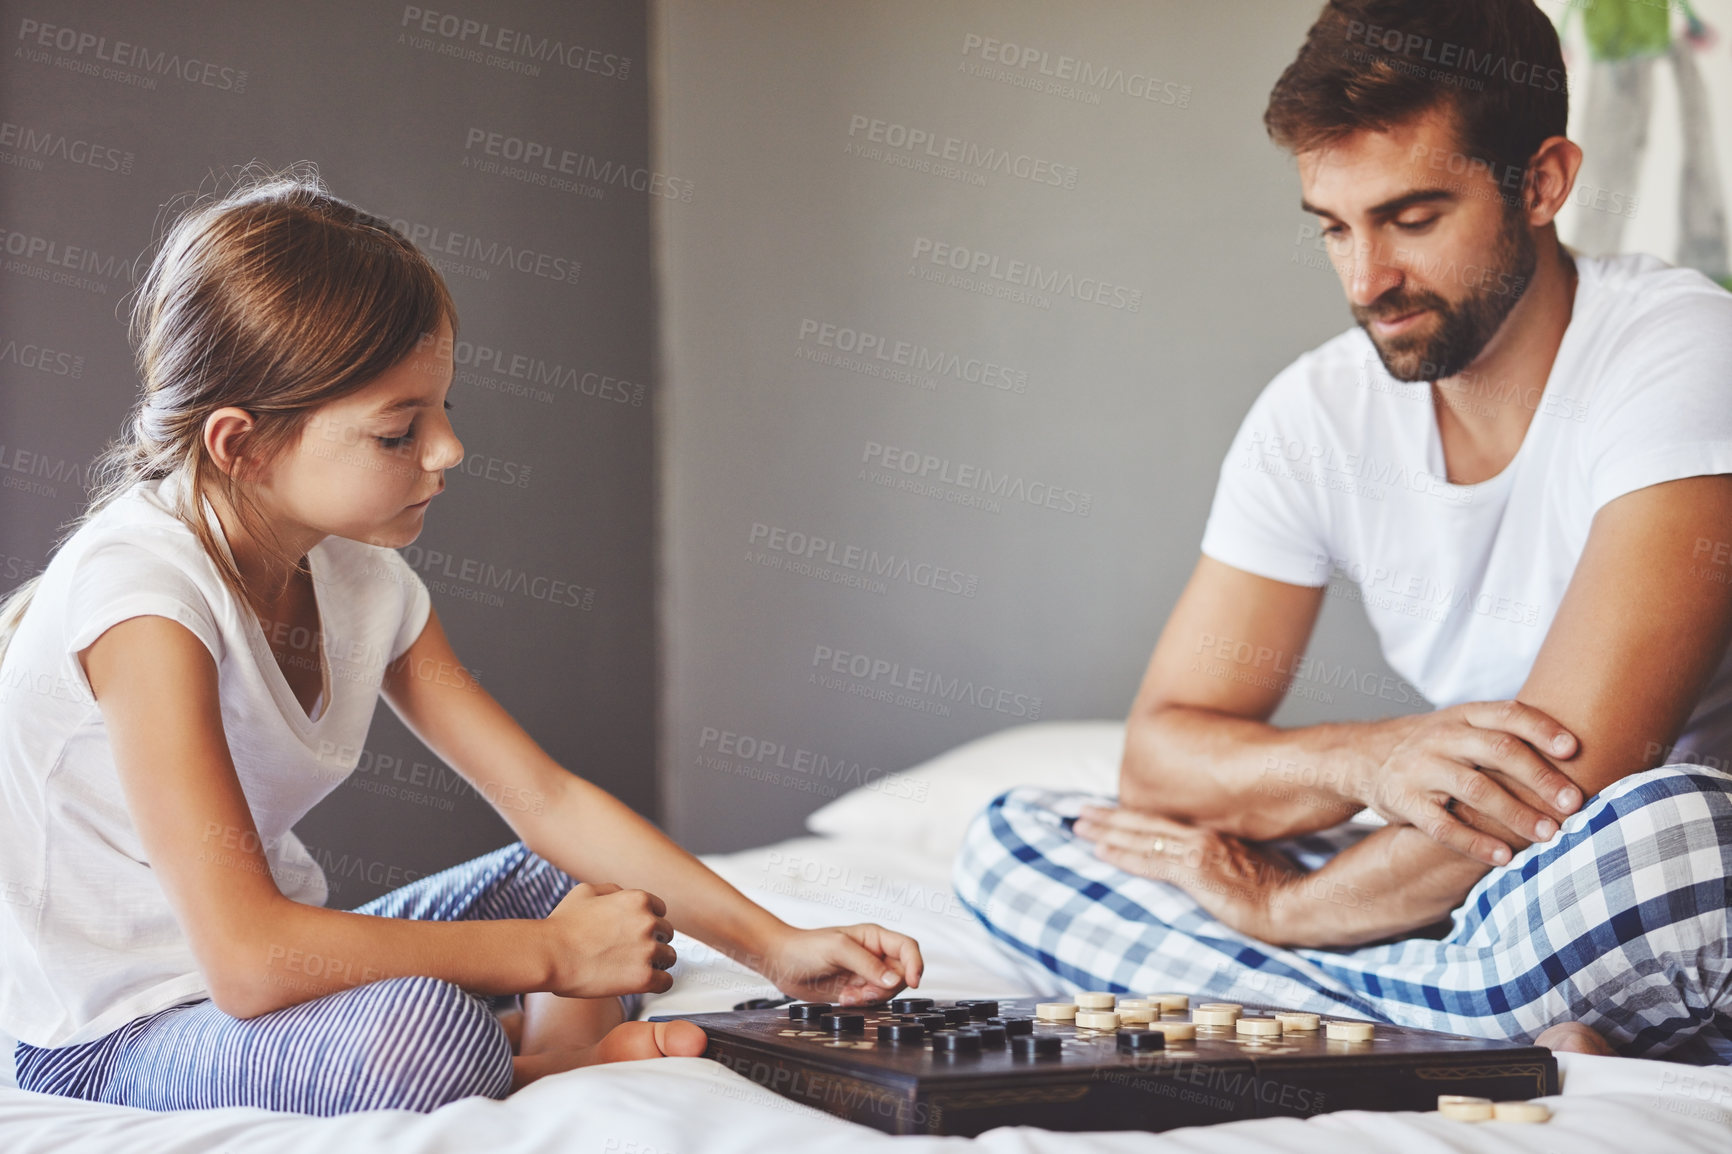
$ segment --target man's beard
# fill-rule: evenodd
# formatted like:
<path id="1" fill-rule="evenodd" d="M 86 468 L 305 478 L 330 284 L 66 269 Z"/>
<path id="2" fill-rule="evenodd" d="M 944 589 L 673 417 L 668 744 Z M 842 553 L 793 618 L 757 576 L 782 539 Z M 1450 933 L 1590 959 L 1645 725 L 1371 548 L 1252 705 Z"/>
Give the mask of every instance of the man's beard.
<path id="1" fill-rule="evenodd" d="M 1454 377 L 1474 361 L 1488 344 L 1528 288 L 1538 260 L 1532 235 L 1520 211 L 1505 210 L 1494 254 L 1480 283 L 1463 299 L 1454 303 L 1435 293 L 1426 291 L 1398 291 L 1386 294 L 1370 305 L 1351 307 L 1356 321 L 1365 328 L 1390 376 L 1403 381 L 1434 381 Z M 1424 309 L 1433 311 L 1439 319 L 1431 336 L 1400 335 L 1380 341 L 1369 325 L 1375 319 L 1394 319 Z"/>

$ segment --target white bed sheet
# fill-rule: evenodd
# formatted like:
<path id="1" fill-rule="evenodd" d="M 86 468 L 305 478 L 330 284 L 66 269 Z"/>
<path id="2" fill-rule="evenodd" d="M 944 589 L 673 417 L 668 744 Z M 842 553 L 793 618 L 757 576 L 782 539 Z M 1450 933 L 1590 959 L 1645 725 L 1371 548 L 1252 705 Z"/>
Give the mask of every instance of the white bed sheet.
<path id="1" fill-rule="evenodd" d="M 1724 1153 L 1732 1148 L 1732 1072 L 1629 1059 L 1562 1055 L 1564 1093 L 1548 1101 L 1555 1118 L 1543 1126 L 1456 1123 L 1419 1113 L 1341 1112 L 1308 1120 L 1270 1119 L 1166 1132 L 1081 1134 L 1005 1128 L 973 1139 L 891 1138 L 787 1101 L 707 1060 L 667 1059 L 588 1069 L 547 1078 L 503 1102 L 472 1097 L 427 1115 L 386 1110 L 324 1119 L 241 1108 L 164 1114 L 0 1089 L 0 1150 L 8 1154 L 183 1154 L 208 1151 L 260 1154 L 375 1152 L 379 1154 L 571 1154 L 675 1154 L 819 1150 L 884 1154 L 944 1149 L 973 1154 L 1061 1151 L 1083 1153 L 1264 1150 L 1337 1154 L 1390 1151 L 1631 1152 L 1670 1150 Z M 940 997 L 1038 993 L 1052 988 L 1039 974 L 1001 952 L 950 896 L 947 861 L 901 850 L 887 863 L 885 846 L 865 838 L 808 837 L 705 860 L 742 890 L 795 924 L 818 925 L 873 920 L 919 937 L 929 964 L 922 992 Z M 700 1012 L 771 992 L 763 980 L 683 938 L 675 989 L 651 1001 L 647 1013 Z"/>

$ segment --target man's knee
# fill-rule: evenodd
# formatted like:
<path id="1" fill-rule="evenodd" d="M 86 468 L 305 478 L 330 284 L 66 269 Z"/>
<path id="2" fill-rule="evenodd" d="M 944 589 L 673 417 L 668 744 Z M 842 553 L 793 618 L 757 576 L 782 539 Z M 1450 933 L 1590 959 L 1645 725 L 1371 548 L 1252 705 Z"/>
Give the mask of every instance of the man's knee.
<path id="1" fill-rule="evenodd" d="M 963 857 L 991 857 L 1001 853 L 1008 853 L 1023 861 L 1032 860 L 1032 855 L 1067 850 L 1075 840 L 1072 824 L 1085 805 L 1114 805 L 1113 799 L 1081 791 L 1058 791 L 1036 786 L 1022 786 L 1010 789 L 994 797 L 969 823 L 963 838 Z"/>
<path id="2" fill-rule="evenodd" d="M 1013 822 L 1032 818 L 1046 824 L 1054 824 L 1067 821 L 1077 816 L 1085 804 L 1110 805 L 1115 804 L 1112 799 L 1080 791 L 1055 790 L 1038 786 L 1018 786 L 1002 792 L 990 801 L 976 820 L 989 820 L 996 815 Z"/>
<path id="3" fill-rule="evenodd" d="M 1649 845 L 1669 856 L 1681 851 L 1718 850 L 1722 866 L 1732 863 L 1732 845 L 1724 835 L 1732 826 L 1732 775 L 1690 763 L 1674 763 L 1634 774 L 1608 787 L 1588 803 L 1587 832 L 1598 832 L 1615 824 L 1624 840 L 1631 845 Z"/>
<path id="4" fill-rule="evenodd" d="M 1028 786 L 1022 786 L 1009 789 L 994 796 L 980 812 L 976 818 L 982 818 L 996 811 L 1001 811 L 1007 808 L 1015 810 L 1026 810 L 1037 804 L 1044 791 Z"/>
<path id="5" fill-rule="evenodd" d="M 1715 804 L 1732 803 L 1732 773 L 1705 765 L 1685 761 L 1670 763 L 1628 776 L 1601 793 L 1612 793 L 1620 788 L 1645 800 L 1668 796 L 1699 794 Z"/>
<path id="6" fill-rule="evenodd" d="M 1606 929 L 1619 943 L 1644 938 L 1652 950 L 1694 952 L 1711 938 L 1717 947 L 1732 921 L 1729 899 L 1732 855 L 1732 777 L 1700 766 L 1679 764 L 1654 768 L 1623 779 L 1591 798 L 1565 834 L 1544 845 L 1525 863 L 1513 863 L 1507 883 L 1528 889 L 1526 901 L 1543 909 L 1577 905 L 1592 895 L 1593 908 L 1603 911 Z M 1592 947 L 1595 952 L 1607 948 L 1611 938 L 1599 938 Z"/>

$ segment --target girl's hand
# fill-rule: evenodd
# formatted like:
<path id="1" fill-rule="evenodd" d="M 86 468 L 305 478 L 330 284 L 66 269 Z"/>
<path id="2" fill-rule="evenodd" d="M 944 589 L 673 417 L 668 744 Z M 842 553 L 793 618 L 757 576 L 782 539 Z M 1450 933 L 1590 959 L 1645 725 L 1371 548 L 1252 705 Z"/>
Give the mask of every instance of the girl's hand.
<path id="1" fill-rule="evenodd" d="M 810 930 L 789 929 L 767 952 L 760 971 L 782 991 L 800 998 L 849 1005 L 885 1000 L 907 986 L 918 986 L 923 972 L 923 960 L 917 942 L 906 936 L 870 923 Z"/>
<path id="2" fill-rule="evenodd" d="M 1294 883 L 1303 875 L 1289 862 L 1236 837 L 1162 817 L 1131 810 L 1086 806 L 1073 827 L 1079 837 L 1094 843 L 1096 856 L 1128 872 L 1177 885 L 1221 923 L 1262 941 L 1274 941 L 1280 935 L 1278 914 L 1294 895 Z"/>
<path id="3" fill-rule="evenodd" d="M 592 998 L 630 993 L 665 992 L 673 983 L 666 970 L 673 965 L 677 955 L 669 943 L 674 933 L 661 898 L 641 890 L 626 890 L 612 883 L 581 883 L 575 886 L 542 923 L 546 930 L 553 976 L 548 989 L 562 996 Z"/>

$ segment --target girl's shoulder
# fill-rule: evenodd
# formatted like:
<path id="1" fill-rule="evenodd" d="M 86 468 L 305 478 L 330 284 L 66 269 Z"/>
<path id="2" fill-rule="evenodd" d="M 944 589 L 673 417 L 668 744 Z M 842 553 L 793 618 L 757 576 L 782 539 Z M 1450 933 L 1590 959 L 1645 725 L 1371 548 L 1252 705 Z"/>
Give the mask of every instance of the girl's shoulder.
<path id="1" fill-rule="evenodd" d="M 151 558 L 185 572 L 187 576 L 203 586 L 213 580 L 221 584 L 218 572 L 195 533 L 176 515 L 160 481 L 142 481 L 125 491 L 81 525 L 61 546 L 51 563 L 64 562 L 68 570 L 104 561 L 110 564 L 124 563 L 125 557 Z"/>
<path id="2" fill-rule="evenodd" d="M 80 652 L 114 624 L 133 616 L 163 616 L 186 626 L 221 661 L 227 645 L 223 637 L 236 612 L 222 578 L 195 534 L 164 504 L 152 482 L 141 482 L 100 509 L 65 541 L 48 562 L 17 641 L 36 639 L 47 653 Z"/>

